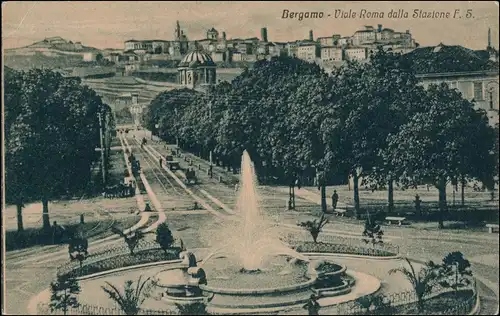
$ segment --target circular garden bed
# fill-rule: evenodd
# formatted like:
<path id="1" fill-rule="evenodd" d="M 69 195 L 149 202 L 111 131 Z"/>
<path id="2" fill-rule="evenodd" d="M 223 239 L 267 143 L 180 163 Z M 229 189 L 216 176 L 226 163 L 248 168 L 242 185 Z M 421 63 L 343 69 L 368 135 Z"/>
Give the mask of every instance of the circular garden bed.
<path id="1" fill-rule="evenodd" d="M 317 242 L 317 243 L 306 241 L 294 243 L 293 247 L 297 252 L 306 253 L 331 253 L 344 254 L 363 255 L 381 257 L 389 257 L 396 256 L 397 253 L 388 250 L 381 247 L 366 247 L 354 245 L 349 245 L 330 243 Z"/>
<path id="2" fill-rule="evenodd" d="M 149 263 L 171 260 L 175 260 L 179 258 L 179 249 L 171 249 L 166 252 L 159 248 L 150 248 L 148 249 L 138 250 L 133 255 L 129 253 L 119 253 L 113 256 L 103 256 L 102 261 L 98 257 L 89 257 L 87 264 L 84 260 L 81 267 L 80 267 L 79 263 L 73 261 L 62 270 L 62 274 L 71 275 L 75 277 L 79 277 L 120 268 L 132 266 Z"/>

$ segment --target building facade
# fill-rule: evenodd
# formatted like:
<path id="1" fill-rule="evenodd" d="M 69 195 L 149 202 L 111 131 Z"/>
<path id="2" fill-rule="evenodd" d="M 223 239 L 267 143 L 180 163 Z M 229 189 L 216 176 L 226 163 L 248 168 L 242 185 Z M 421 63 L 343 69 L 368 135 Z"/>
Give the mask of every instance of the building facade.
<path id="1" fill-rule="evenodd" d="M 498 123 L 499 105 L 499 75 L 498 71 L 491 71 L 450 72 L 444 73 L 421 74 L 416 76 L 421 80 L 422 85 L 427 88 L 432 84 L 437 84 L 446 83 L 451 89 L 455 89 L 460 92 L 463 98 L 475 102 L 476 106 L 486 111 L 491 125 Z"/>
<path id="2" fill-rule="evenodd" d="M 316 60 L 317 55 L 317 47 L 318 47 L 316 43 L 302 43 L 298 45 L 297 54 L 297 58 L 307 61 L 311 62 Z"/>
<path id="3" fill-rule="evenodd" d="M 363 47 L 355 47 L 351 48 L 346 48 L 344 51 L 345 59 L 348 60 L 358 60 L 356 61 L 365 60 L 368 58 L 368 49 Z"/>
<path id="4" fill-rule="evenodd" d="M 336 61 L 340 61 L 344 60 L 343 57 L 343 49 L 339 47 L 335 46 L 324 46 L 326 47 L 321 47 L 321 58 L 323 62 Z"/>

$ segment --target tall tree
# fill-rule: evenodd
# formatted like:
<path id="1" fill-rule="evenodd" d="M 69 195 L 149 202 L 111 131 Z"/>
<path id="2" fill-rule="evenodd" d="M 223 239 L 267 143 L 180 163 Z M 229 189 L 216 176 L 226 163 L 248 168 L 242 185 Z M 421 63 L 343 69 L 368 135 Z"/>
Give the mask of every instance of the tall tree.
<path id="1" fill-rule="evenodd" d="M 407 59 L 400 55 L 386 52 L 380 48 L 371 56 L 368 70 L 368 74 L 372 79 L 369 86 L 369 91 L 371 102 L 374 106 L 373 116 L 366 127 L 373 136 L 369 141 L 374 152 L 372 152 L 374 160 L 371 168 L 363 180 L 365 184 L 370 183 L 375 186 L 388 186 L 388 211 L 392 212 L 394 208 L 394 192 L 393 187 L 396 177 L 393 166 L 384 159 L 384 151 L 388 151 L 388 136 L 397 132 L 402 124 L 406 123 L 413 113 L 421 111 L 420 101 L 424 92 L 422 87 L 418 85 L 418 81 L 415 75 L 411 59 Z"/>
<path id="2" fill-rule="evenodd" d="M 11 73 L 6 82 L 6 119 L 6 141 L 8 152 L 6 159 L 6 166 L 10 187 L 7 191 L 9 201 L 16 201 L 19 213 L 22 200 L 42 199 L 43 211 L 43 227 L 48 230 L 50 226 L 48 211 L 48 203 L 51 198 L 74 193 L 86 186 L 90 177 L 90 167 L 96 156 L 94 151 L 99 139 L 97 115 L 99 111 L 104 114 L 109 113 L 109 107 L 105 106 L 95 92 L 80 84 L 80 79 L 70 78 L 63 78 L 60 74 L 47 70 L 34 69 L 27 72 Z M 28 173 L 29 181 L 25 178 Z"/>
<path id="3" fill-rule="evenodd" d="M 324 140 L 328 142 L 326 156 L 331 160 L 325 163 L 335 164 L 334 168 L 352 177 L 354 185 L 354 198 L 355 216 L 359 216 L 360 207 L 359 194 L 359 179 L 371 170 L 376 160 L 376 153 L 378 137 L 371 126 L 374 124 L 373 119 L 379 116 L 378 111 L 382 109 L 372 100 L 371 89 L 374 80 L 370 73 L 369 65 L 349 61 L 346 65 L 332 72 L 333 89 L 336 93 L 334 99 L 334 105 L 324 118 L 330 123 L 323 126 Z"/>
<path id="4" fill-rule="evenodd" d="M 487 117 L 483 110 L 476 110 L 472 103 L 462 98 L 458 92 L 449 89 L 444 83 L 438 86 L 433 85 L 427 90 L 425 98 L 422 102 L 424 111 L 415 113 L 400 129 L 397 133 L 389 137 L 389 147 L 387 160 L 395 168 L 400 182 L 407 186 L 423 183 L 432 184 L 439 190 L 439 227 L 443 228 L 443 216 L 447 209 L 446 196 L 446 187 L 448 182 L 460 176 L 464 176 L 477 179 L 491 185 L 495 168 L 494 155 L 490 155 L 494 147 L 495 139 L 495 132 L 488 124 Z"/>

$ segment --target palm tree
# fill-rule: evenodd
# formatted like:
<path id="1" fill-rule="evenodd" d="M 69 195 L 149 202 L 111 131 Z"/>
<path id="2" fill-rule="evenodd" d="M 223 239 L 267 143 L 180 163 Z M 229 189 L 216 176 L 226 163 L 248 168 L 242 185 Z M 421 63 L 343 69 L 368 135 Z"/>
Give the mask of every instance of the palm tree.
<path id="1" fill-rule="evenodd" d="M 114 226 L 112 226 L 111 229 L 112 232 L 119 235 L 124 238 L 124 240 L 128 247 L 130 252 L 131 256 L 135 255 L 134 251 L 135 249 L 138 245 L 141 240 L 145 238 L 145 234 L 139 230 L 134 231 L 127 234 L 125 234 L 125 232 Z"/>
<path id="2" fill-rule="evenodd" d="M 328 223 L 328 219 L 326 218 L 324 213 L 322 213 L 322 215 L 319 221 L 319 222 L 315 219 L 312 221 L 307 221 L 296 224 L 300 227 L 304 227 L 307 231 L 309 231 L 313 239 L 314 243 L 317 243 L 317 239 L 319 234 L 322 230 L 323 227 Z"/>
<path id="3" fill-rule="evenodd" d="M 410 282 L 417 297 L 417 304 L 419 312 L 421 312 L 423 308 L 424 302 L 424 298 L 431 293 L 434 287 L 439 283 L 440 279 L 440 274 L 438 265 L 431 261 L 427 262 L 424 267 L 422 267 L 418 273 L 416 271 L 409 259 L 405 258 L 403 259 L 408 263 L 409 269 L 405 267 L 401 267 L 389 270 L 389 274 L 393 274 L 398 272 L 404 275 L 409 282 Z"/>
<path id="4" fill-rule="evenodd" d="M 133 283 L 135 282 L 128 280 L 126 281 L 123 293 L 115 286 L 109 282 L 105 282 L 108 286 L 102 286 L 102 288 L 109 296 L 113 301 L 115 301 L 126 315 L 136 315 L 140 312 L 140 307 L 144 302 L 146 298 L 150 297 L 151 285 L 150 278 L 148 278 L 142 282 L 141 281 L 142 275 L 138 280 L 134 291 Z"/>

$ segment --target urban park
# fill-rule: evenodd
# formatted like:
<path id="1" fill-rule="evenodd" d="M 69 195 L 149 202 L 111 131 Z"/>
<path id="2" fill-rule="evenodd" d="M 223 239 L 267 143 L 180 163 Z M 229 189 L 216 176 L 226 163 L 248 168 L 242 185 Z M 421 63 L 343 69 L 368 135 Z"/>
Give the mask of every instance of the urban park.
<path id="1" fill-rule="evenodd" d="M 285 315 L 316 314 L 320 311 L 325 314 L 473 314 L 478 307 L 477 291 L 469 263 L 460 252 L 452 252 L 440 262 L 422 262 L 404 258 L 398 251 L 398 247 L 384 242 L 381 227 L 367 220 L 362 242 L 340 237 L 326 238 L 321 242 L 308 242 L 297 236 L 293 237 L 261 212 L 254 166 L 249 155 L 245 150 L 241 163 L 240 185 L 237 192 L 237 216 L 217 223 L 217 229 L 202 235 L 211 242 L 210 248 L 190 249 L 182 240 L 176 241 L 167 225 L 162 224 L 156 229 L 155 241 L 148 241 L 140 231 L 123 235 L 128 246 L 109 249 L 88 256 L 86 244 L 71 241 L 69 248 L 71 261 L 58 268 L 57 280 L 51 284 L 51 290 L 40 293 L 36 307 L 39 314 L 61 313 L 71 315 L 135 315 L 139 314 L 156 315 L 183 314 L 187 315 L 218 314 L 274 314 Z M 319 233 L 326 221 L 323 216 L 319 222 L 314 221 L 309 230 L 310 234 Z"/>

